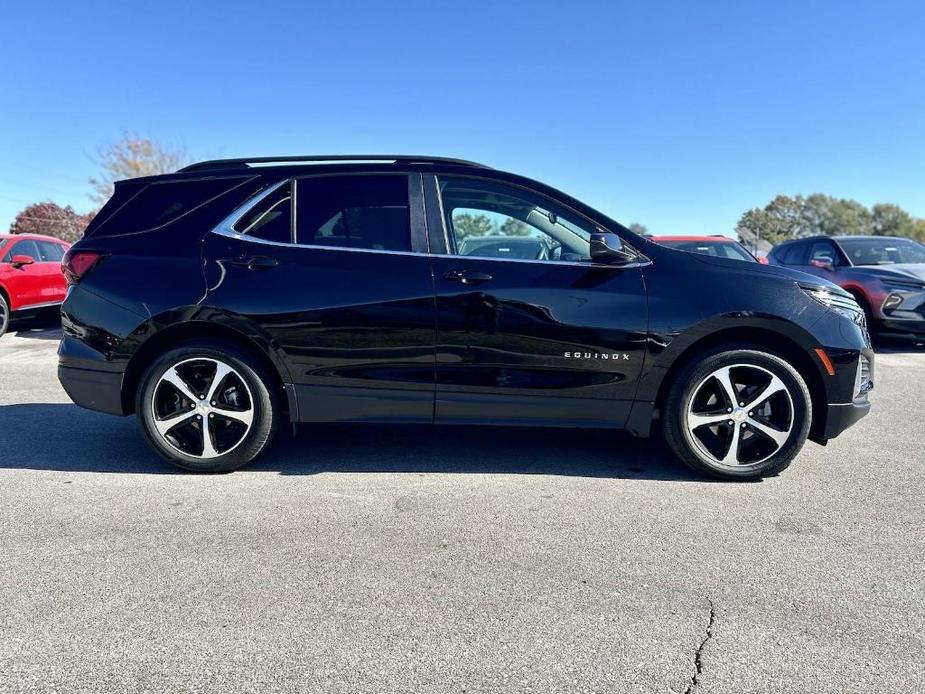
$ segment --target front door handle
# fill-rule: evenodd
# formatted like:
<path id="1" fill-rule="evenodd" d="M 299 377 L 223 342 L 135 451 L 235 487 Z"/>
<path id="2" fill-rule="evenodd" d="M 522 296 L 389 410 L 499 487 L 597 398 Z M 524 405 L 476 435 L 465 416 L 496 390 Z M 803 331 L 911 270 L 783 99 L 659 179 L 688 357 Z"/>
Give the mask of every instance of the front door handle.
<path id="1" fill-rule="evenodd" d="M 460 282 L 467 285 L 480 284 L 492 280 L 492 276 L 485 273 L 474 271 L 468 271 L 450 270 L 443 274 L 446 280 Z"/>
<path id="2" fill-rule="evenodd" d="M 280 263 L 276 259 L 263 256 L 256 256 L 246 259 L 239 259 L 231 261 L 232 265 L 244 267 L 251 270 L 264 270 L 277 267 Z"/>

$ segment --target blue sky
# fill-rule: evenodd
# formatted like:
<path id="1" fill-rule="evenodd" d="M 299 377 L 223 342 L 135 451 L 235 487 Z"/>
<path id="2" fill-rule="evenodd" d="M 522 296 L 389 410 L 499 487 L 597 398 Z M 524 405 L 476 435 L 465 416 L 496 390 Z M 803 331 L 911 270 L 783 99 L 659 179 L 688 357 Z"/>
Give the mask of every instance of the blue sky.
<path id="1" fill-rule="evenodd" d="M 821 192 L 871 203 L 891 201 L 925 217 L 925 4 L 918 2 L 545 2 L 346 2 L 246 3 L 161 0 L 155 3 L 5 3 L 0 66 L 0 231 L 25 204 L 48 198 L 89 210 L 87 178 L 97 171 L 89 156 L 125 129 L 186 147 L 195 158 L 303 153 L 409 152 L 465 157 L 537 178 L 579 197 L 625 223 L 640 222 L 656 233 L 730 233 L 743 210 L 765 204 L 773 195 Z"/>

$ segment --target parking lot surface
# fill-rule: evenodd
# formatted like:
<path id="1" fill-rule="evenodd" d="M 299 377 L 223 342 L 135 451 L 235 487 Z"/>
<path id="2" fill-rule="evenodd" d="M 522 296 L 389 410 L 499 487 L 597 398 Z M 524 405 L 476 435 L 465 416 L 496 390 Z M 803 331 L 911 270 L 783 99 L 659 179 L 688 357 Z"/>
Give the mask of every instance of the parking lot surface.
<path id="1" fill-rule="evenodd" d="M 660 445 L 609 432 L 373 427 L 303 427 L 295 440 L 284 430 L 259 462 L 231 475 L 198 476 L 175 472 L 147 449 L 133 420 L 98 415 L 72 406 L 56 381 L 56 330 L 34 329 L 0 338 L 0 692 L 24 691 L 561 692 L 913 692 L 925 683 L 925 350 L 898 346 L 879 355 L 873 414 L 824 448 L 810 443 L 789 471 L 759 483 L 716 483 L 692 475 Z"/>

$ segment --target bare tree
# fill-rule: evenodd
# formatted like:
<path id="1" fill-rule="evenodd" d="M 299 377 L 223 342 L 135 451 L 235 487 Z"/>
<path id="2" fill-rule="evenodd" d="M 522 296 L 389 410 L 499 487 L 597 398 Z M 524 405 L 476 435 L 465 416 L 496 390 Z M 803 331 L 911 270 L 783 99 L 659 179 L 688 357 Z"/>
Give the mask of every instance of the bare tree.
<path id="1" fill-rule="evenodd" d="M 101 148 L 93 159 L 102 169 L 101 176 L 89 178 L 89 182 L 95 191 L 88 196 L 100 207 L 112 196 L 115 181 L 126 179 L 172 172 L 190 162 L 186 148 L 169 146 L 131 132 L 123 132 L 121 139 Z"/>

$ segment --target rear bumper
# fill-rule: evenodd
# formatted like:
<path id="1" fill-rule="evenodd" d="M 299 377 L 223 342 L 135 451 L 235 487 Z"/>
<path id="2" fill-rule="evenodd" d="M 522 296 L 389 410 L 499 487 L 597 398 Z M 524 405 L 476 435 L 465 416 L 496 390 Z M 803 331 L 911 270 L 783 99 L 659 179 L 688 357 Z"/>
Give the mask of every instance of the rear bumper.
<path id="1" fill-rule="evenodd" d="M 59 365 L 58 370 L 58 378 L 67 394 L 76 404 L 88 409 L 121 416 L 126 414 L 123 409 L 121 395 L 122 373 L 109 372 Z"/>

